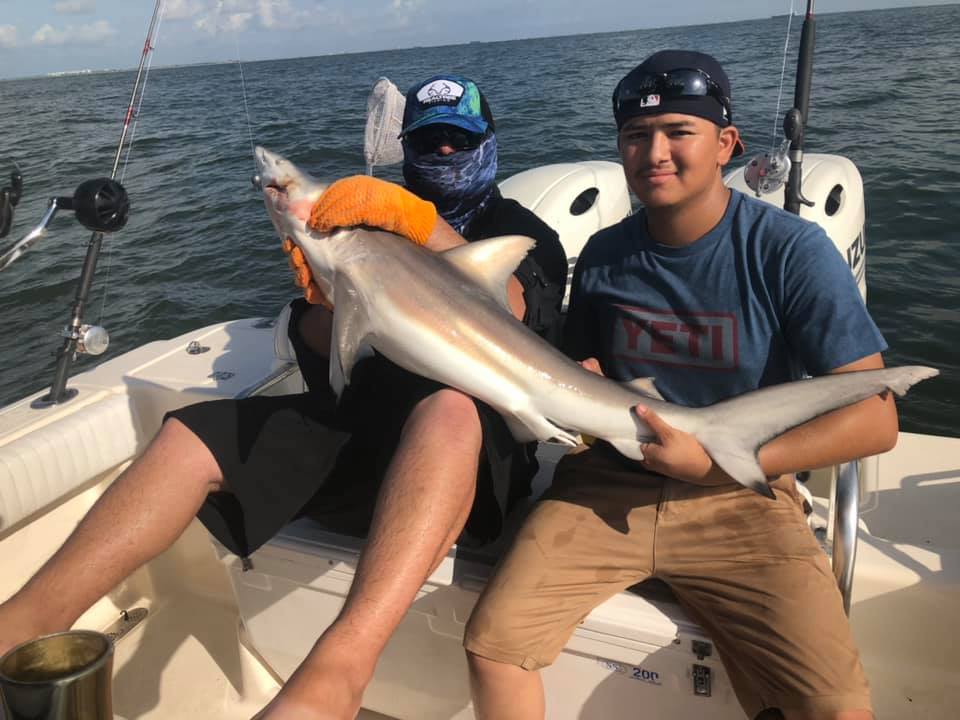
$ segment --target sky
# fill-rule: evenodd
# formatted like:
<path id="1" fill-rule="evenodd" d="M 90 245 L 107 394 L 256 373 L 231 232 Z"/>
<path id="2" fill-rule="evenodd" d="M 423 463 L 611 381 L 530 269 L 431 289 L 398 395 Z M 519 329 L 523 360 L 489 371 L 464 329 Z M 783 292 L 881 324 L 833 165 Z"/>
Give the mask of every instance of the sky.
<path id="1" fill-rule="evenodd" d="M 739 0 L 733 3 L 704 0 L 653 4 L 620 0 L 490 0 L 467 3 L 438 0 L 167 0 L 156 47 L 155 66 L 236 60 L 238 52 L 244 61 L 450 44 L 709 23 L 758 18 L 789 12 L 791 0 Z M 137 65 L 154 5 L 153 0 L 0 0 L 0 79 L 42 75 L 53 72 L 131 68 Z M 821 0 L 816 5 L 817 13 L 950 3 L 957 0 Z M 792 0 L 797 12 L 806 6 L 804 0 Z"/>

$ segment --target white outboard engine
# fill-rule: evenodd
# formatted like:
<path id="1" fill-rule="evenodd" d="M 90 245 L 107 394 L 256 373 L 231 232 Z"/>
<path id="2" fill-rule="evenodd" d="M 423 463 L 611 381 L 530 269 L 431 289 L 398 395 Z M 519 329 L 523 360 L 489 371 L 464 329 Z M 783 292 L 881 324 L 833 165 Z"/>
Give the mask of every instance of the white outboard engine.
<path id="1" fill-rule="evenodd" d="M 802 186 L 804 196 L 814 203 L 812 207 L 801 205 L 800 216 L 821 226 L 847 262 L 855 277 L 862 296 L 866 299 L 865 260 L 865 208 L 862 178 L 856 166 L 846 157 L 827 154 L 805 154 L 803 158 L 803 173 Z M 758 196 L 752 188 L 757 186 L 756 178 L 750 174 L 758 161 L 755 157 L 750 163 L 727 174 L 724 179 L 727 185 L 749 195 Z M 776 189 L 759 197 L 764 201 L 783 208 L 785 187 L 779 183 Z"/>
<path id="2" fill-rule="evenodd" d="M 571 273 L 581 249 L 592 234 L 619 221 L 631 213 L 630 199 L 621 164 L 604 161 L 586 161 L 548 165 L 521 172 L 506 179 L 499 185 L 503 195 L 516 200 L 533 211 L 557 232 L 566 251 Z M 820 224 L 845 259 L 855 277 L 862 296 L 866 299 L 865 260 L 865 210 L 862 178 L 856 166 L 846 157 L 826 154 L 805 154 L 803 166 L 803 192 L 815 205 L 801 207 L 800 217 Z M 723 180 L 727 185 L 751 196 L 757 196 L 756 158 L 746 165 L 728 173 Z M 778 207 L 783 207 L 784 191 L 782 183 L 774 183 L 776 188 L 759 198 Z"/>
<path id="3" fill-rule="evenodd" d="M 570 274 L 584 245 L 592 234 L 619 221 L 631 213 L 631 205 L 622 165 L 607 161 L 585 161 L 576 163 L 560 163 L 529 169 L 508 178 L 498 185 L 504 196 L 515 200 L 532 211 L 557 232 L 567 255 Z"/>

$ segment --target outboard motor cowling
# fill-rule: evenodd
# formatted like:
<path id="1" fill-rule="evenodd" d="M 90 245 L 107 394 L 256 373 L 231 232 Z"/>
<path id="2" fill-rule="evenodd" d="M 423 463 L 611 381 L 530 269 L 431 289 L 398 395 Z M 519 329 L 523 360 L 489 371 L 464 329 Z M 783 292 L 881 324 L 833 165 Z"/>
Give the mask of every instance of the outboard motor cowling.
<path id="1" fill-rule="evenodd" d="M 805 154 L 803 160 L 803 175 L 802 186 L 804 196 L 813 202 L 813 207 L 801 206 L 800 217 L 820 225 L 845 259 L 854 275 L 863 298 L 866 299 L 865 262 L 866 249 L 865 240 L 865 206 L 862 177 L 853 162 L 843 156 L 824 154 Z M 743 166 L 727 174 L 723 180 L 728 186 L 746 194 L 756 197 L 756 193 L 750 188 L 745 177 L 747 166 Z M 783 208 L 785 190 L 781 184 L 775 191 L 760 196 L 761 200 Z"/>
<path id="2" fill-rule="evenodd" d="M 509 177 L 498 185 L 504 196 L 515 200 L 532 211 L 558 233 L 568 259 L 568 285 L 564 305 L 568 301 L 570 277 L 578 256 L 590 236 L 602 229 L 618 222 L 631 213 L 630 197 L 621 164 L 607 161 L 585 161 L 576 163 L 561 163 L 533 168 Z"/>

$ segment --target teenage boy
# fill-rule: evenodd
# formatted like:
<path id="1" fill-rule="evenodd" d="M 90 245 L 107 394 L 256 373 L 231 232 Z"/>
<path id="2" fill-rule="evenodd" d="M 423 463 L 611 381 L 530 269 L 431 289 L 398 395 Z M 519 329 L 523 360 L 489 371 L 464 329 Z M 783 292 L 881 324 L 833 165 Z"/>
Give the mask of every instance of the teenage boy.
<path id="1" fill-rule="evenodd" d="M 776 493 L 773 501 L 743 487 L 720 470 L 692 436 L 671 427 L 644 406 L 636 409 L 659 439 L 642 447 L 646 460 L 630 463 L 602 441 L 567 455 L 557 466 L 554 484 L 534 510 L 478 602 L 465 635 L 478 719 L 497 720 L 544 718 L 544 698 L 538 669 L 553 662 L 580 620 L 602 601 L 650 576 L 667 582 L 684 608 L 712 636 L 747 716 L 858 720 L 872 717 L 868 686 L 828 561 L 807 525 L 793 473 L 884 452 L 896 444 L 897 410 L 890 396 L 876 396 L 797 427 L 760 448 L 759 460 Z M 578 260 L 564 335 L 565 351 L 586 366 L 621 381 L 652 376 L 667 401 L 701 407 L 761 387 L 813 375 L 879 368 L 886 345 L 863 304 L 848 268 L 820 227 L 725 187 L 721 170 L 743 147 L 732 121 L 729 82 L 718 61 L 702 53 L 664 50 L 649 57 L 619 82 L 612 99 L 626 179 L 644 209 L 591 238 Z"/>

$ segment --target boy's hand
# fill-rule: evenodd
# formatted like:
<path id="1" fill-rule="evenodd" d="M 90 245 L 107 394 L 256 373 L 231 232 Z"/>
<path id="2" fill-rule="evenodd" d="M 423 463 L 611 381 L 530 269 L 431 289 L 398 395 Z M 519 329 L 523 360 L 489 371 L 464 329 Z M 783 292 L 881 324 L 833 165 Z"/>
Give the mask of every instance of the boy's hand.
<path id="1" fill-rule="evenodd" d="M 636 412 L 658 437 L 658 442 L 642 443 L 641 448 L 644 455 L 643 466 L 650 470 L 684 482 L 707 486 L 727 484 L 734 481 L 728 475 L 715 465 L 709 455 L 693 435 L 677 429 L 667 423 L 653 411 L 642 405 L 636 405 Z"/>

